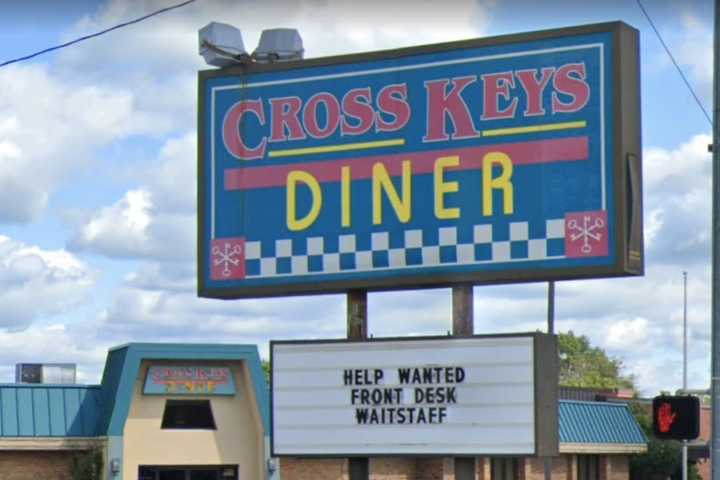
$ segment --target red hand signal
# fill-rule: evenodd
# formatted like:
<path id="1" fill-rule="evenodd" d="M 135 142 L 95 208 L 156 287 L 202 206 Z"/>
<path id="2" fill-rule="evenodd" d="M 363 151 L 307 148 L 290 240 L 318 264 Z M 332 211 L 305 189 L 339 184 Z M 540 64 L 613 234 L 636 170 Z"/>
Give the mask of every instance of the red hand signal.
<path id="1" fill-rule="evenodd" d="M 675 420 L 677 416 L 677 414 L 673 412 L 670 403 L 662 403 L 658 410 L 657 417 L 658 415 L 657 421 L 660 432 L 665 433 L 669 432 L 671 427 Z"/>

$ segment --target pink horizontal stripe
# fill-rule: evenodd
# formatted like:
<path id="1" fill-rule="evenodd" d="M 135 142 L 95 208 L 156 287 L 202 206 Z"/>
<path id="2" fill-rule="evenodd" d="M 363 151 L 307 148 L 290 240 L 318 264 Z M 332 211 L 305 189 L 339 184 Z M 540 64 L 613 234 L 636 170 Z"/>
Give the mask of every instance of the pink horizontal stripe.
<path id="1" fill-rule="evenodd" d="M 351 180 L 371 178 L 373 165 L 380 162 L 384 164 L 391 176 L 401 175 L 401 164 L 403 160 L 411 160 L 413 174 L 432 173 L 435 162 L 438 158 L 448 156 L 460 156 L 460 166 L 447 170 L 461 170 L 480 169 L 483 156 L 490 152 L 501 152 L 507 154 L 515 165 L 524 165 L 568 161 L 584 160 L 588 159 L 588 136 L 580 136 L 561 139 L 544 140 L 430 151 L 342 159 L 333 161 L 298 163 L 264 167 L 254 167 L 227 169 L 225 173 L 225 190 L 234 190 L 276 187 L 285 185 L 288 173 L 299 170 L 310 173 L 320 182 L 340 182 L 342 166 L 351 166 Z"/>

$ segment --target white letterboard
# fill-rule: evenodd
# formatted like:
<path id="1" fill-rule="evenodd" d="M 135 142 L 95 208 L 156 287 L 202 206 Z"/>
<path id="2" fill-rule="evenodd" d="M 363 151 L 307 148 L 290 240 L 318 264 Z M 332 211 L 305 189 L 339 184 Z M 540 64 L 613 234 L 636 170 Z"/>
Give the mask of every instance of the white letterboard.
<path id="1" fill-rule="evenodd" d="M 537 454 L 536 435 L 536 369 L 541 367 L 536 360 L 536 340 L 543 335 L 529 335 L 388 340 L 361 342 L 332 341 L 316 342 L 272 342 L 272 438 L 274 455 L 311 456 L 421 454 L 474 455 L 533 455 Z"/>

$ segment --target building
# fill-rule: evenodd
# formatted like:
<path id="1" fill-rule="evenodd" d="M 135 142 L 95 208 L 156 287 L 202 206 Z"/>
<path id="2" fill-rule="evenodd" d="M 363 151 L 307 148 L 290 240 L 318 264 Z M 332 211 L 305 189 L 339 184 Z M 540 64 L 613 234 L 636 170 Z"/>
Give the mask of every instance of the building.
<path id="1" fill-rule="evenodd" d="M 209 480 L 264 479 L 266 475 L 269 422 L 267 387 L 256 346 L 243 345 L 204 345 L 128 344 L 109 351 L 101 385 L 12 384 L 0 386 L 0 480 L 69 479 L 73 461 L 80 453 L 99 449 L 104 457 L 104 478 L 143 480 Z"/>
<path id="2" fill-rule="evenodd" d="M 416 458 L 382 457 L 366 459 L 269 459 L 269 393 L 256 346 L 245 345 L 128 344 L 109 351 L 101 385 L 0 384 L 0 480 L 70 479 L 74 460 L 99 451 L 104 463 L 103 480 L 144 480 L 349 480 L 350 472 L 365 471 L 371 480 L 453 480 L 456 471 L 464 470 L 479 480 L 534 480 L 543 478 L 543 462 L 534 458 Z M 628 480 L 628 455 L 646 450 L 646 439 L 625 404 L 620 403 L 561 400 L 559 406 L 560 432 L 560 456 L 553 459 L 553 480 Z"/>

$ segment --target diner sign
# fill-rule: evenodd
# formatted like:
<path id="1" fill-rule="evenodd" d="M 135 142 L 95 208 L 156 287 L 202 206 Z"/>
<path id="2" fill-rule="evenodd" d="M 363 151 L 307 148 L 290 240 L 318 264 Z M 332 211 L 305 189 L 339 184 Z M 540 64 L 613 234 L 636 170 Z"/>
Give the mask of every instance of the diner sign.
<path id="1" fill-rule="evenodd" d="M 635 275 L 643 273 L 638 55 L 637 31 L 620 22 L 380 52 L 266 65 L 259 64 L 200 72 L 199 153 L 199 295 L 232 298 L 336 292 L 359 288 L 372 290 Z"/>

